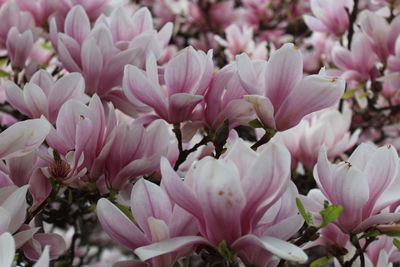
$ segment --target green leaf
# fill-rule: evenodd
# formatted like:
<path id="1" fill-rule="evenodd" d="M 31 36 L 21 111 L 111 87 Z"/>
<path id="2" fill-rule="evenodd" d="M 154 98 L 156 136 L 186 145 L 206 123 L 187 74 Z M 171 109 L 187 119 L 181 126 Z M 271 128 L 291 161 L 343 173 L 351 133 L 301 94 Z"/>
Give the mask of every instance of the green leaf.
<path id="1" fill-rule="evenodd" d="M 320 215 L 322 216 L 322 222 L 320 226 L 320 228 L 324 227 L 330 223 L 336 220 L 340 215 L 343 210 L 343 207 L 341 206 L 335 205 L 331 205 L 327 207 L 324 210 L 320 211 Z"/>
<path id="2" fill-rule="evenodd" d="M 330 259 L 330 257 L 325 256 L 320 258 L 319 258 L 313 261 L 310 265 L 310 267 L 322 267 L 327 266 L 328 263 Z"/>
<path id="3" fill-rule="evenodd" d="M 218 247 L 218 250 L 219 252 L 224 258 L 226 260 L 230 263 L 234 263 L 236 260 L 236 256 L 229 248 L 225 240 L 224 240 L 222 241 L 221 241 Z"/>
<path id="4" fill-rule="evenodd" d="M 299 211 L 301 215 L 304 219 L 306 223 L 308 226 L 312 226 L 313 225 L 313 221 L 312 214 L 308 211 L 307 211 L 299 198 L 296 198 L 296 204 Z"/>
<path id="5" fill-rule="evenodd" d="M 357 88 L 348 90 L 346 92 L 345 91 L 341 98 L 343 99 L 347 99 L 352 98 L 359 89 L 360 88 Z"/>
<path id="6" fill-rule="evenodd" d="M 247 124 L 251 127 L 254 128 L 265 128 L 265 127 L 261 122 L 259 119 L 255 119 L 251 121 Z"/>
<path id="7" fill-rule="evenodd" d="M 0 69 L 0 77 L 9 77 L 10 75 L 11 74 L 5 71 Z"/>
<path id="8" fill-rule="evenodd" d="M 393 240 L 393 244 L 397 247 L 396 248 L 400 249 L 400 240 L 394 238 Z"/>
<path id="9" fill-rule="evenodd" d="M 391 231 L 386 231 L 382 232 L 382 234 L 393 237 L 400 237 L 400 230 L 389 230 Z"/>

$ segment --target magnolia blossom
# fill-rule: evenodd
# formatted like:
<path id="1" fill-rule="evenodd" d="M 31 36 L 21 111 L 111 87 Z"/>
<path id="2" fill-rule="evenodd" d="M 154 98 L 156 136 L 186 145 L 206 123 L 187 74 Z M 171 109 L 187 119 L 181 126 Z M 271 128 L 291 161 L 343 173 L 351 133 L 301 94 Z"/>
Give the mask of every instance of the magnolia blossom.
<path id="1" fill-rule="evenodd" d="M 249 121 L 255 118 L 253 105 L 242 98 L 247 93 L 240 82 L 238 73 L 237 64 L 231 63 L 220 70 L 215 74 L 205 96 L 204 119 L 207 125 L 213 129 L 217 129 L 222 125 L 225 120 L 229 120 L 230 127 L 234 127 L 238 124 L 247 125 Z"/>
<path id="2" fill-rule="evenodd" d="M 318 32 L 322 32 L 331 33 L 337 35 L 341 35 L 346 32 L 349 26 L 349 18 L 346 9 L 351 13 L 353 6 L 353 0 L 311 0 L 310 3 L 312 12 L 314 16 L 304 15 L 304 20 L 308 27 L 314 31 Z"/>
<path id="3" fill-rule="evenodd" d="M 328 161 L 325 148 L 321 150 L 317 164 L 314 169 L 314 176 L 320 191 L 313 191 L 308 207 L 313 211 L 318 212 L 323 209 L 323 200 L 325 199 L 335 205 L 341 205 L 344 209 L 335 224 L 345 233 L 359 233 L 372 226 L 400 220 L 400 213 L 390 213 L 384 210 L 399 199 L 397 193 L 400 185 L 398 171 L 399 159 L 396 151 L 393 147 L 389 145 L 378 148 L 369 144 L 363 143 L 355 150 L 346 162 L 341 162 L 337 164 L 332 164 Z"/>
<path id="4" fill-rule="evenodd" d="M 362 11 L 359 16 L 359 22 L 362 30 L 368 38 L 367 42 L 370 44 L 373 50 L 382 62 L 385 62 L 388 56 L 394 53 L 395 49 L 395 43 L 397 38 L 400 33 L 400 18 L 397 17 L 389 24 L 385 18 L 375 13 L 368 10 Z"/>
<path id="5" fill-rule="evenodd" d="M 298 160 L 308 169 L 311 171 L 317 161 L 319 149 L 324 146 L 327 151 L 328 158 L 332 160 L 355 145 L 360 134 L 360 130 L 356 130 L 352 135 L 349 131 L 352 117 L 351 111 L 347 105 L 342 113 L 335 109 L 329 109 L 313 113 L 307 116 L 296 126 L 288 130 L 276 134 L 272 140 L 282 143 L 288 148 L 292 155 L 292 165 L 295 166 Z"/>
<path id="6" fill-rule="evenodd" d="M 375 65 L 377 60 L 377 58 L 367 38 L 364 34 L 360 33 L 356 33 L 353 38 L 350 51 L 338 45 L 332 49 L 332 60 L 335 65 L 344 71 L 343 76 L 348 80 L 365 81 L 376 76 L 376 69 Z"/>
<path id="7" fill-rule="evenodd" d="M 84 94 L 85 86 L 82 76 L 78 73 L 71 73 L 64 76 L 62 78 L 55 82 L 49 73 L 43 70 L 39 70 L 32 77 L 29 83 L 25 84 L 24 89 L 19 88 L 15 83 L 9 81 L 5 84 L 7 100 L 18 110 L 22 113 L 32 118 L 38 118 L 43 115 L 52 123 L 55 123 L 57 116 L 62 105 L 70 99 L 75 99 L 83 103 L 87 101 L 88 97 Z"/>
<path id="8" fill-rule="evenodd" d="M 112 142 L 115 137 L 116 116 L 112 106 L 108 107 L 107 114 L 98 96 L 94 95 L 87 106 L 81 102 L 74 99 L 67 101 L 61 108 L 56 121 L 56 129 L 52 128 L 46 140 L 50 147 L 56 150 L 67 159 L 73 155 L 72 165 L 68 165 L 66 161 L 54 159 L 55 164 L 59 164 L 59 166 L 55 166 L 57 169 L 62 168 L 59 173 L 63 173 L 68 180 L 71 173 L 75 173 L 76 170 L 82 171 L 85 169 L 88 173 L 88 178 L 99 178 L 104 167 L 104 163 Z M 74 149 L 74 153 L 69 156 L 67 155 Z"/>
<path id="9" fill-rule="evenodd" d="M 18 7 L 14 1 L 8 1 L 0 7 L 0 19 L 2 22 L 0 26 L 0 46 L 4 47 L 6 42 L 9 31 L 11 28 L 16 27 L 17 32 L 24 32 L 33 28 L 34 30 L 35 22 L 31 14 L 27 12 L 21 12 Z"/>
<path id="10" fill-rule="evenodd" d="M 206 54 L 191 47 L 187 47 L 167 63 L 164 71 L 163 80 L 159 80 L 157 65 L 155 56 L 150 54 L 146 61 L 146 71 L 144 72 L 135 66 L 131 65 L 126 66 L 123 81 L 123 87 L 125 95 L 133 102 L 138 100 L 153 108 L 158 116 L 171 123 L 179 123 L 191 119 L 193 110 L 202 99 L 211 80 L 213 72 L 212 51 L 210 51 Z M 165 89 L 162 85 L 161 81 L 165 82 Z"/>
<path id="11" fill-rule="evenodd" d="M 251 61 L 247 55 L 243 54 L 237 57 L 237 63 L 239 76 L 243 87 L 249 94 L 243 97 L 253 105 L 258 117 L 265 126 L 281 131 L 286 130 L 298 124 L 303 117 L 308 114 L 331 106 L 338 102 L 344 90 L 345 86 L 344 80 L 340 78 L 327 76 L 322 70 L 320 74 L 307 76 L 303 78 L 303 65 L 301 52 L 294 47 L 293 44 L 286 44 L 274 52 L 271 56 L 268 62 L 262 61 Z"/>
<path id="12" fill-rule="evenodd" d="M 176 237 L 197 235 L 198 230 L 192 216 L 170 200 L 168 196 L 164 190 L 155 184 L 145 180 L 141 179 L 134 185 L 131 193 L 130 206 L 136 224 L 129 219 L 122 211 L 105 198 L 99 199 L 97 207 L 97 212 L 99 220 L 105 231 L 116 241 L 131 250 L 135 250 L 139 247 Z M 192 246 L 182 247 L 175 252 L 172 252 L 174 245 L 172 241 L 171 246 L 171 253 L 157 257 L 149 261 L 151 266 L 172 266 L 178 258 L 192 251 Z"/>
<path id="13" fill-rule="evenodd" d="M 151 15 L 146 9 L 137 12 L 133 18 L 130 26 L 126 27 L 128 23 L 122 20 L 126 15 L 120 16 L 120 12 L 115 12 L 111 14 L 110 22 L 105 18 L 100 18 L 92 29 L 88 16 L 83 8 L 79 5 L 72 8 L 69 12 L 65 20 L 64 29 L 64 33 L 59 32 L 54 18 L 50 24 L 50 36 L 54 47 L 56 47 L 61 61 L 66 69 L 71 72 L 79 72 L 83 75 L 86 85 L 86 92 L 91 95 L 95 93 L 102 97 L 111 94 L 110 98 L 114 99 L 116 94 L 120 97 L 119 90 L 111 90 L 115 87 L 121 86 L 124 66 L 128 64 L 134 64 L 142 67 L 147 54 L 151 51 L 159 58 L 161 55 L 163 46 L 168 42 L 172 31 L 171 25 L 169 23 L 158 33 L 147 25 L 150 23 L 142 24 L 138 22 L 144 18 L 151 17 L 145 21 L 152 22 Z M 133 108 L 141 110 L 139 105 Z M 122 40 L 126 42 L 121 43 Z"/>
<path id="14" fill-rule="evenodd" d="M 267 55 L 266 42 L 261 42 L 256 45 L 253 39 L 253 31 L 250 27 L 244 26 L 240 29 L 236 24 L 232 24 L 232 25 L 225 29 L 226 39 L 225 40 L 218 36 L 215 36 L 215 40 L 221 45 L 226 48 L 225 52 L 228 58 L 233 61 L 235 56 L 244 52 L 250 55 L 255 59 L 266 59 Z"/>
<path id="15" fill-rule="evenodd" d="M 11 62 L 13 66 L 18 68 L 23 69 L 33 47 L 34 41 L 33 34 L 31 30 L 27 30 L 22 33 L 21 34 L 15 26 L 8 32 L 6 43 L 6 45 Z"/>
<path id="16" fill-rule="evenodd" d="M 172 201 L 188 212 L 196 219 L 201 236 L 178 237 L 136 249 L 135 252 L 143 261 L 167 253 L 180 250 L 190 245 L 202 243 L 218 248 L 221 242 L 226 242 L 232 251 L 239 254 L 250 246 L 257 248 L 261 253 L 272 254 L 282 258 L 299 262 L 305 262 L 307 257 L 301 249 L 280 239 L 280 235 L 276 236 L 267 231 L 266 221 L 263 230 L 256 228 L 266 213 L 282 196 L 288 187 L 290 170 L 290 155 L 284 147 L 273 144 L 268 145 L 261 153 L 254 152 L 245 145 L 243 141 L 238 140 L 224 158 L 219 160 L 209 157 L 203 158 L 188 171 L 183 182 L 164 158 L 161 163 L 162 184 Z M 255 264 L 258 259 L 245 258 L 246 262 Z"/>

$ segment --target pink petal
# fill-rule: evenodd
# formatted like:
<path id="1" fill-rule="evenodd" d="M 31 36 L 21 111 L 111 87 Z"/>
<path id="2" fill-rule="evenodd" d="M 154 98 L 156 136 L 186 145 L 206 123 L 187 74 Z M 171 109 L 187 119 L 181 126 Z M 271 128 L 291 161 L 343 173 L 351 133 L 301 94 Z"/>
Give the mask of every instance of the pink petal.
<path id="1" fill-rule="evenodd" d="M 20 88 L 14 83 L 10 81 L 6 81 L 4 85 L 7 101 L 15 108 L 22 113 L 30 117 L 34 117 L 33 116 L 31 112 L 25 102 L 24 97 L 23 90 Z"/>
<path id="2" fill-rule="evenodd" d="M 26 216 L 28 204 L 26 202 L 26 195 L 29 185 L 28 187 L 27 185 L 20 188 L 19 188 L 6 199 L 4 203 L 2 203 L 1 207 L 5 209 L 9 212 L 11 219 L 11 223 L 10 221 L 8 232 L 13 233 L 14 233 L 20 228 L 24 221 Z"/>
<path id="3" fill-rule="evenodd" d="M 241 235 L 240 215 L 246 203 L 246 199 L 241 184 L 240 177 L 231 164 L 227 164 L 210 157 L 207 157 L 198 162 L 191 175 L 197 178 L 194 182 L 193 186 L 198 200 L 202 208 L 203 213 L 207 226 L 207 235 L 210 241 L 217 246 L 223 239 L 229 244 Z"/>
<path id="4" fill-rule="evenodd" d="M 143 230 L 147 236 L 151 236 L 150 229 L 148 223 L 148 218 L 153 217 L 156 219 L 160 219 L 169 224 L 172 212 L 172 207 L 169 199 L 166 193 L 158 186 L 153 183 L 147 181 L 143 179 L 141 179 L 136 182 L 132 190 L 131 195 L 131 206 L 132 214 L 134 214 L 135 220 L 138 224 Z"/>
<path id="5" fill-rule="evenodd" d="M 98 201 L 97 208 L 97 213 L 100 223 L 105 231 L 109 234 L 111 238 L 118 242 L 122 245 L 132 250 L 134 250 L 138 247 L 148 244 L 148 240 L 145 237 L 141 230 L 120 210 L 112 204 L 109 200 L 103 198 Z"/>
<path id="6" fill-rule="evenodd" d="M 188 93 L 193 92 L 198 84 L 202 69 L 201 68 L 201 62 L 198 56 L 196 51 L 191 47 L 187 47 L 171 60 L 168 63 L 165 69 L 165 76 L 164 74 L 165 81 L 168 91 L 169 96 L 178 93 Z"/>
<path id="7" fill-rule="evenodd" d="M 257 237 L 253 235 L 246 235 L 237 240 L 232 246 L 233 251 L 239 251 L 244 248 L 248 246 L 256 246 L 266 250 L 279 257 L 283 259 L 300 263 L 305 263 L 308 259 L 307 255 L 305 254 L 303 250 L 296 246 L 288 242 L 272 237 L 266 236 L 268 237 Z"/>
<path id="8" fill-rule="evenodd" d="M 9 267 L 11 267 L 14 259 L 15 253 L 15 243 L 13 238 L 10 233 L 7 232 L 0 235 L 0 266 Z"/>
<path id="9" fill-rule="evenodd" d="M 49 246 L 46 246 L 42 254 L 38 260 L 33 266 L 34 267 L 49 267 L 50 258 L 49 255 Z"/>
<path id="10" fill-rule="evenodd" d="M 344 91 L 345 87 L 345 82 L 342 78 L 337 78 L 320 75 L 313 75 L 305 77 L 302 81 L 300 81 L 283 103 L 279 111 L 277 111 L 275 118 L 278 131 L 279 130 L 285 130 L 297 125 L 304 116 L 312 112 L 320 110 L 331 106 L 338 102 Z"/>
<path id="11" fill-rule="evenodd" d="M 177 123 L 182 122 L 188 120 L 190 120 L 191 116 L 192 113 L 197 104 L 203 99 L 203 96 L 199 95 L 194 95 L 186 93 L 176 93 L 178 94 L 174 94 L 169 97 L 169 119 L 168 121 L 172 123 Z"/>
<path id="12" fill-rule="evenodd" d="M 274 110 L 278 111 L 281 105 L 302 78 L 303 74 L 303 62 L 301 52 L 295 48 L 293 44 L 285 44 L 271 55 L 266 67 L 265 74 L 266 95 L 274 106 Z"/>
<path id="13" fill-rule="evenodd" d="M 253 105 L 254 110 L 255 110 L 257 115 L 260 120 L 264 125 L 274 129 L 276 128 L 276 123 L 274 117 L 274 109 L 273 105 L 269 99 L 263 96 L 255 95 L 247 95 L 243 97 L 245 98 L 244 99 Z"/>
<path id="14" fill-rule="evenodd" d="M 79 4 L 71 9 L 66 17 L 64 27 L 64 32 L 80 43 L 78 44 L 82 44 L 86 37 L 89 35 L 90 31 L 90 22 L 88 17 L 84 9 Z"/>
<path id="15" fill-rule="evenodd" d="M 53 87 L 48 96 L 49 110 L 50 121 L 55 121 L 55 120 L 62 105 L 66 102 L 71 99 L 76 99 L 82 101 L 84 94 L 85 86 L 83 77 L 78 73 L 71 73 L 64 76 L 55 83 Z"/>
<path id="16" fill-rule="evenodd" d="M 204 221 L 201 207 L 199 202 L 192 191 L 181 179 L 175 172 L 166 158 L 162 158 L 161 161 L 160 166 L 162 177 L 162 186 L 166 191 L 169 195 L 170 199 L 187 211 L 199 220 L 200 224 L 204 225 Z"/>
<path id="17" fill-rule="evenodd" d="M 131 65 L 126 65 L 125 69 L 123 81 L 123 89 L 125 94 L 128 98 L 133 100 L 137 99 L 153 108 L 160 116 L 164 118 L 168 118 L 168 114 L 166 104 L 166 98 L 163 94 L 159 85 L 155 84 L 144 75 L 144 73 L 135 66 Z"/>
<path id="18" fill-rule="evenodd" d="M 183 237 L 177 237 L 166 240 L 146 246 L 137 248 L 134 252 L 143 262 L 147 260 L 158 256 L 188 248 L 188 247 L 199 244 L 210 244 L 205 238 L 197 236 L 185 236 Z"/>

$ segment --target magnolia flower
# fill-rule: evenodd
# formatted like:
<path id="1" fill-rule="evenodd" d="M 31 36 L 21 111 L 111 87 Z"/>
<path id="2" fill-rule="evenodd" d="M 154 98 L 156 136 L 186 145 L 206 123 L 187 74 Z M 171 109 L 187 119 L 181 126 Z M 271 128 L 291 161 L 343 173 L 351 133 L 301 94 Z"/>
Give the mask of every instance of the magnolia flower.
<path id="1" fill-rule="evenodd" d="M 290 171 L 290 155 L 284 147 L 271 143 L 260 153 L 255 152 L 246 146 L 243 141 L 237 141 L 223 159 L 218 160 L 207 156 L 196 163 L 187 173 L 184 181 L 175 173 L 166 159 L 162 159 L 161 165 L 162 179 L 162 184 L 171 200 L 196 218 L 201 236 L 178 237 L 135 249 L 135 252 L 143 261 L 167 253 L 180 250 L 188 246 L 203 243 L 218 249 L 221 242 L 225 242 L 231 248 L 234 253 L 239 253 L 250 246 L 255 247 L 261 251 L 271 253 L 281 258 L 304 263 L 308 258 L 301 249 L 276 237 L 270 236 L 264 227 L 262 231 L 256 231 L 256 227 L 266 213 L 282 196 L 288 187 Z M 245 262 L 252 262 L 248 258 Z M 262 233 L 267 235 L 257 236 Z"/>
<path id="2" fill-rule="evenodd" d="M 127 248 L 133 250 L 143 246 L 176 237 L 196 235 L 198 231 L 193 217 L 171 201 L 165 191 L 161 188 L 153 183 L 140 179 L 136 183 L 132 189 L 130 201 L 130 207 L 136 224 L 131 220 L 118 208 L 105 198 L 99 200 L 97 206 L 97 212 L 99 220 L 104 230 L 116 241 Z M 172 266 L 178 258 L 192 251 L 191 245 L 178 249 L 172 253 L 154 258 L 149 263 L 153 266 Z"/>
<path id="3" fill-rule="evenodd" d="M 365 10 L 359 14 L 359 23 L 362 30 L 368 39 L 367 40 L 376 55 L 377 55 L 381 62 L 385 62 L 390 54 L 394 54 L 395 50 L 395 44 L 396 40 L 400 33 L 400 17 L 396 16 L 396 18 L 389 24 L 385 18 L 379 15 L 375 12 L 372 12 L 368 10 Z"/>
<path id="4" fill-rule="evenodd" d="M 56 121 L 56 129 L 52 128 L 46 140 L 50 147 L 56 150 L 67 159 L 72 156 L 66 155 L 73 150 L 73 164 L 68 173 L 74 173 L 79 166 L 79 171 L 86 169 L 90 178 L 98 178 L 104 168 L 104 163 L 114 137 L 115 137 L 116 116 L 113 107 L 110 105 L 106 114 L 104 107 L 97 95 L 94 95 L 87 106 L 81 102 L 74 99 L 68 100 L 61 108 Z"/>
<path id="5" fill-rule="evenodd" d="M 171 123 L 179 123 L 191 119 L 192 113 L 197 104 L 201 102 L 211 80 L 213 72 L 212 51 L 210 51 L 206 54 L 201 51 L 197 51 L 191 47 L 187 47 L 172 59 L 168 63 L 165 68 L 163 80 L 165 81 L 166 91 L 161 85 L 159 80 L 156 59 L 151 53 L 146 61 L 146 72 L 142 71 L 138 67 L 131 65 L 126 66 L 123 81 L 123 89 L 126 96 L 133 102 L 138 100 L 154 109 L 158 116 Z"/>
<path id="6" fill-rule="evenodd" d="M 6 45 L 9 57 L 13 67 L 17 67 L 18 68 L 23 69 L 28 58 L 30 54 L 34 44 L 34 39 L 33 34 L 31 30 L 27 30 L 22 33 L 18 31 L 17 27 L 12 27 L 7 36 Z"/>
<path id="7" fill-rule="evenodd" d="M 313 31 L 331 33 L 337 35 L 341 35 L 347 31 L 349 22 L 349 17 L 347 11 L 351 12 L 353 5 L 353 0 L 310 0 L 311 10 L 314 16 L 304 15 L 304 20 L 308 27 Z"/>
<path id="8" fill-rule="evenodd" d="M 366 81 L 372 77 L 375 77 L 376 70 L 375 66 L 377 58 L 367 38 L 364 34 L 360 33 L 355 33 L 351 45 L 351 49 L 349 50 L 339 45 L 335 46 L 332 50 L 332 60 L 335 65 L 340 69 L 344 71 L 343 75 L 347 80 L 351 80 Z"/>
<path id="9" fill-rule="evenodd" d="M 237 64 L 231 63 L 220 70 L 215 74 L 205 96 L 204 120 L 208 126 L 215 130 L 219 128 L 227 118 L 229 121 L 230 127 L 234 127 L 238 124 L 247 125 L 249 121 L 253 120 L 255 117 L 253 106 L 252 104 L 244 100 L 243 97 L 246 93 L 240 82 L 237 69 Z"/>
<path id="10" fill-rule="evenodd" d="M 237 57 L 237 66 L 240 79 L 243 87 L 249 94 L 243 97 L 253 105 L 258 117 L 265 126 L 281 131 L 286 130 L 298 124 L 303 117 L 308 114 L 331 106 L 338 102 L 344 91 L 345 85 L 344 80 L 340 78 L 327 76 L 322 70 L 320 74 L 307 76 L 303 78 L 303 65 L 301 52 L 295 48 L 293 44 L 286 44 L 274 52 L 271 56 L 268 62 L 262 61 L 251 61 L 245 53 Z"/>
<path id="11" fill-rule="evenodd" d="M 40 70 L 34 74 L 29 83 L 25 84 L 24 89 L 19 88 L 16 84 L 10 81 L 6 82 L 5 86 L 7 99 L 14 107 L 22 113 L 32 118 L 38 118 L 43 115 L 52 123 L 55 123 L 57 116 L 62 105 L 70 99 L 76 99 L 77 101 L 85 103 L 89 98 L 84 94 L 85 86 L 83 78 L 79 73 L 71 73 L 64 76 L 62 78 L 55 82 L 49 73 L 43 70 Z"/>
<path id="12" fill-rule="evenodd" d="M 341 162 L 337 164 L 330 164 L 327 158 L 326 149 L 321 149 L 317 164 L 314 169 L 314 176 L 320 191 L 314 191 L 311 196 L 314 201 L 309 203 L 315 203 L 309 206 L 312 210 L 318 212 L 323 209 L 323 199 L 326 199 L 334 205 L 341 205 L 344 209 L 340 216 L 335 223 L 344 233 L 359 233 L 374 225 L 383 224 L 395 221 L 400 220 L 400 214 L 386 212 L 385 209 L 398 200 L 398 192 L 400 184 L 398 172 L 399 159 L 396 151 L 393 147 L 389 145 L 378 148 L 368 144 L 363 143 L 355 150 L 346 162 Z"/>
<path id="13" fill-rule="evenodd" d="M 53 45 L 58 51 L 60 60 L 65 68 L 71 72 L 79 72 L 83 75 L 86 85 L 86 92 L 90 95 L 96 93 L 103 98 L 110 94 L 115 97 L 119 90 L 116 91 L 112 88 L 121 86 L 124 66 L 128 64 L 134 64 L 140 67 L 144 65 L 144 61 L 148 53 L 152 52 L 159 58 L 161 55 L 163 47 L 168 41 L 172 32 L 172 25 L 168 24 L 158 33 L 154 30 L 150 31 L 145 19 L 143 28 L 140 19 L 148 17 L 139 15 L 146 12 L 139 12 L 138 16 L 132 18 L 132 22 L 127 24 L 135 25 L 134 28 L 127 27 L 129 31 L 126 30 L 126 23 L 122 25 L 121 19 L 126 18 L 126 15 L 120 18 L 117 17 L 119 13 L 113 13 L 110 22 L 105 17 L 99 18 L 92 30 L 89 18 L 82 6 L 78 5 L 73 7 L 68 13 L 65 20 L 64 29 L 64 33 L 59 32 L 55 19 L 51 20 L 50 25 L 50 35 Z M 142 107 L 136 106 L 132 109 L 140 111 Z M 119 40 L 125 40 L 130 42 L 119 43 Z M 129 36 L 134 39 L 128 40 Z"/>
<path id="14" fill-rule="evenodd" d="M 0 7 L 0 19 L 2 22 L 0 25 L 0 46 L 4 46 L 7 39 L 8 34 L 11 28 L 16 27 L 18 32 L 24 32 L 28 30 L 33 29 L 35 25 L 35 22 L 33 18 L 30 13 L 26 12 L 21 12 L 17 5 L 14 1 L 8 1 Z"/>
<path id="15" fill-rule="evenodd" d="M 228 59 L 233 61 L 235 56 L 244 52 L 250 55 L 255 59 L 266 59 L 267 56 L 266 43 L 262 42 L 256 45 L 253 36 L 253 31 L 251 27 L 245 26 L 239 28 L 235 23 L 225 29 L 226 40 L 225 40 L 218 36 L 215 36 L 215 40 L 222 46 L 226 48 L 225 53 L 227 55 Z"/>
<path id="16" fill-rule="evenodd" d="M 307 169 L 312 170 L 318 158 L 319 149 L 323 146 L 326 148 L 328 158 L 332 160 L 355 145 L 360 134 L 360 130 L 356 130 L 352 135 L 349 131 L 352 117 L 352 112 L 346 105 L 342 113 L 335 109 L 329 109 L 313 113 L 307 116 L 296 126 L 286 131 L 277 133 L 273 138 L 274 141 L 284 144 L 292 154 L 292 165 L 295 166 L 299 160 Z"/>

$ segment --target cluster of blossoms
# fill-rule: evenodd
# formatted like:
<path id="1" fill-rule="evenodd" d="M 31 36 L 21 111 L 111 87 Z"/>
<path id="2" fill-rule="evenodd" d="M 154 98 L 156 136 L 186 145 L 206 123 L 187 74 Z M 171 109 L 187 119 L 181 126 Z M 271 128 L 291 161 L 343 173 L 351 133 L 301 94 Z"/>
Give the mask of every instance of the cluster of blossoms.
<path id="1" fill-rule="evenodd" d="M 219 1 L 197 0 L 0 0 L 0 267 L 25 266 L 153 267 L 192 266 L 258 267 L 295 266 L 390 267 L 400 263 L 400 40 L 400 0 L 225 0 Z"/>

